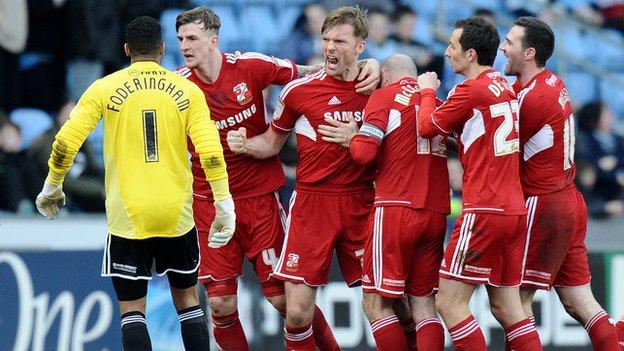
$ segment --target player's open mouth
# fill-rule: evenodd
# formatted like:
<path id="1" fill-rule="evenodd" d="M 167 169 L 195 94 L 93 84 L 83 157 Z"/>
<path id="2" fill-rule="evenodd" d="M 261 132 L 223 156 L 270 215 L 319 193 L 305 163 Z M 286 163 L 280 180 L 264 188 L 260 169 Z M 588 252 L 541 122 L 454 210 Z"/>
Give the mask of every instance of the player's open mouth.
<path id="1" fill-rule="evenodd" d="M 326 59 L 326 63 L 331 66 L 334 66 L 338 64 L 338 59 L 335 57 L 331 56 L 327 56 Z"/>

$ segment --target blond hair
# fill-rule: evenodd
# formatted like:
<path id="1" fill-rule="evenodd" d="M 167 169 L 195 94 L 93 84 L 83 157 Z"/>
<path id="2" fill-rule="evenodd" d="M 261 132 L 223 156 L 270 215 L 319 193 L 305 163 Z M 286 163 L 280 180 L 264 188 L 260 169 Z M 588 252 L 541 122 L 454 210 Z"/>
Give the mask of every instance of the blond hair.
<path id="1" fill-rule="evenodd" d="M 349 6 L 342 6 L 330 12 L 325 19 L 321 28 L 321 34 L 322 34 L 331 29 L 338 26 L 348 24 L 353 27 L 353 33 L 355 37 L 364 40 L 369 36 L 368 22 L 366 17 L 368 11 L 357 6 L 353 7 Z"/>

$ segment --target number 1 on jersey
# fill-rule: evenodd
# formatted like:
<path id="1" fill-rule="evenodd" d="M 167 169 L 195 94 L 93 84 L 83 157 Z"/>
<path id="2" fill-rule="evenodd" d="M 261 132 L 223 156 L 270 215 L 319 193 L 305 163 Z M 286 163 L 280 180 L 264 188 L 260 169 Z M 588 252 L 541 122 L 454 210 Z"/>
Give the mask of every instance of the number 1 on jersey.
<path id="1" fill-rule="evenodd" d="M 574 116 L 571 114 L 569 118 L 564 121 L 564 157 L 564 170 L 569 170 L 574 162 L 575 140 L 575 127 Z"/>
<path id="2" fill-rule="evenodd" d="M 146 162 L 158 162 L 159 160 L 158 150 L 157 133 L 156 110 L 142 110 L 144 135 L 145 154 L 145 158 Z"/>

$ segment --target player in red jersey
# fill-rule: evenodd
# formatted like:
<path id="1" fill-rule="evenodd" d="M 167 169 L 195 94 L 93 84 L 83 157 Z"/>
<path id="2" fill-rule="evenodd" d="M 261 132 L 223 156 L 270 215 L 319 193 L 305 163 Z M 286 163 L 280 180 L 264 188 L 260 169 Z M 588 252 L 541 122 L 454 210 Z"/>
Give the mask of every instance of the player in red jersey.
<path id="1" fill-rule="evenodd" d="M 359 132 L 343 133 L 336 127 L 321 126 L 320 130 L 327 140 L 335 141 L 349 147 L 352 158 L 360 165 L 365 166 L 374 163 L 377 170 L 375 189 L 374 213 L 369 220 L 363 263 L 364 268 L 363 285 L 364 295 L 363 306 L 372 328 L 378 350 L 444 350 L 444 331 L 435 308 L 435 292 L 438 286 L 438 272 L 442 258 L 446 219 L 450 207 L 448 173 L 446 162 L 446 136 L 436 136 L 430 140 L 418 136 L 417 113 L 420 102 L 419 90 L 416 82 L 417 70 L 412 59 L 405 55 L 397 54 L 389 57 L 382 66 L 382 88 L 372 94 L 365 108 L 364 120 Z M 403 299 L 404 293 L 409 297 L 413 319 L 417 324 L 417 342 L 406 340 L 393 307 L 397 300 Z M 346 141 L 341 138 L 341 134 L 347 134 Z"/>
<path id="2" fill-rule="evenodd" d="M 238 315 L 237 306 L 237 277 L 242 274 L 242 264 L 244 257 L 251 261 L 267 298 L 281 314 L 285 316 L 285 301 L 283 283 L 272 277 L 272 272 L 280 253 L 284 236 L 283 222 L 286 217 L 278 199 L 277 190 L 285 181 L 282 167 L 277 156 L 261 160 L 235 154 L 230 151 L 225 140 L 228 131 L 243 128 L 252 136 L 266 132 L 270 121 L 266 117 L 262 90 L 272 84 L 284 84 L 311 71 L 314 67 L 295 65 L 292 61 L 278 59 L 258 53 L 231 54 L 223 53 L 218 49 L 220 18 L 208 7 L 199 7 L 180 14 L 175 22 L 181 48 L 187 66 L 177 70 L 180 74 L 197 84 L 204 93 L 222 140 L 228 170 L 231 174 L 230 185 L 235 204 L 241 210 L 237 219 L 238 229 L 232 241 L 224 247 L 216 249 L 201 245 L 200 279 L 208 291 L 216 341 L 223 350 L 247 350 L 248 346 Z M 194 214 L 200 242 L 205 242 L 214 215 L 212 194 L 206 181 L 198 176 L 202 166 L 189 141 L 194 178 Z M 322 350 L 332 350 L 338 347 L 321 311 L 317 309 L 314 318 L 314 326 L 320 332 L 315 335 Z M 374 60 L 361 74 L 362 80 L 356 87 L 369 92 L 378 83 L 378 63 Z"/>
<path id="3" fill-rule="evenodd" d="M 449 330 L 455 348 L 461 350 L 486 350 L 483 334 L 471 313 L 468 304 L 477 284 L 486 284 L 492 313 L 505 329 L 512 350 L 542 350 L 535 326 L 523 311 L 518 292 L 522 274 L 522 262 L 525 239 L 523 235 L 526 225 L 526 212 L 519 176 L 518 103 L 511 87 L 500 74 L 491 68 L 498 48 L 499 38 L 496 27 L 479 17 L 457 21 L 445 53 L 455 71 L 467 78 L 449 93 L 448 100 L 437 109 L 435 92 L 439 85 L 436 74 L 429 71 L 417 79 L 421 90 L 421 106 L 419 112 L 419 132 L 423 137 L 430 138 L 436 135 L 454 135 L 458 140 L 460 161 L 464 170 L 462 185 L 462 213 L 455 226 L 440 269 L 440 286 L 436 304 Z"/>
<path id="4" fill-rule="evenodd" d="M 286 328 L 286 344 L 288 350 L 315 350 L 313 334 L 319 332 L 311 326 L 316 288 L 326 284 L 333 250 L 336 250 L 343 275 L 348 285 L 352 286 L 360 284 L 362 273 L 360 260 L 363 253 L 366 223 L 373 201 L 372 170 L 358 166 L 351 158 L 348 150 L 336 144 L 323 141 L 318 134 L 318 126 L 327 118 L 347 121 L 350 117 L 361 122 L 363 109 L 369 97 L 355 92 L 355 80 L 358 74 L 357 57 L 364 49 L 368 30 L 364 14 L 359 8 L 342 7 L 331 12 L 326 18 L 322 27 L 322 44 L 324 56 L 324 69 L 315 74 L 289 83 L 282 91 L 271 127 L 263 134 L 248 139 L 244 130 L 228 133 L 228 144 L 232 151 L 261 159 L 271 157 L 278 153 L 291 130 L 295 131 L 297 139 L 298 164 L 296 189 L 291 198 L 285 243 L 274 275 L 285 281 L 287 313 Z"/>
<path id="5" fill-rule="evenodd" d="M 533 316 L 531 305 L 537 289 L 549 290 L 554 286 L 559 297 L 567 312 L 586 328 L 595 350 L 619 350 L 616 331 L 609 321 L 609 317 L 595 299 L 591 290 L 586 247 L 584 243 L 587 225 L 587 210 L 584 200 L 574 184 L 575 168 L 574 159 L 575 137 L 575 125 L 572 107 L 564 82 L 557 76 L 544 67 L 553 52 L 555 37 L 549 26 L 541 20 L 531 17 L 520 17 L 510 30 L 500 48 L 508 59 L 504 74 L 518 76 L 514 88 L 518 95 L 520 111 L 519 121 L 521 161 L 520 176 L 528 210 L 527 245 L 523 279 L 520 294 L 523 307 L 528 316 Z"/>

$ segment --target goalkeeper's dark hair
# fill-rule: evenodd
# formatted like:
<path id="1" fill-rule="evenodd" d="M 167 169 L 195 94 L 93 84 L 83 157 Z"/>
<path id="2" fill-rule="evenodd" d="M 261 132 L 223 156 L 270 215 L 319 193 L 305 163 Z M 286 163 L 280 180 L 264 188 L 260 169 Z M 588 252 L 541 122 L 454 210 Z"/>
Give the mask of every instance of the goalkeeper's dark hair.
<path id="1" fill-rule="evenodd" d="M 176 31 L 183 25 L 191 23 L 195 23 L 200 24 L 203 30 L 208 31 L 215 35 L 219 35 L 219 31 L 221 26 L 221 22 L 219 16 L 210 8 L 206 6 L 201 6 L 183 12 L 178 15 L 176 19 Z"/>
<path id="2" fill-rule="evenodd" d="M 514 24 L 517 26 L 523 27 L 524 31 L 522 39 L 522 47 L 526 49 L 531 47 L 535 49 L 535 60 L 538 67 L 544 67 L 547 61 L 553 54 L 555 42 L 555 37 L 551 28 L 544 22 L 534 17 L 524 16 L 515 21 Z"/>
<path id="3" fill-rule="evenodd" d="M 492 66 L 496 57 L 497 52 L 500 41 L 500 37 L 496 28 L 491 22 L 479 17 L 472 17 L 470 18 L 457 20 L 455 23 L 455 29 L 462 29 L 462 33 L 459 39 L 463 52 L 472 49 L 476 51 L 478 64 L 484 66 Z"/>
<path id="4" fill-rule="evenodd" d="M 135 56 L 150 55 L 157 55 L 162 43 L 162 36 L 160 23 L 154 18 L 147 16 L 139 16 L 128 24 L 125 31 L 126 41 L 131 55 Z"/>

